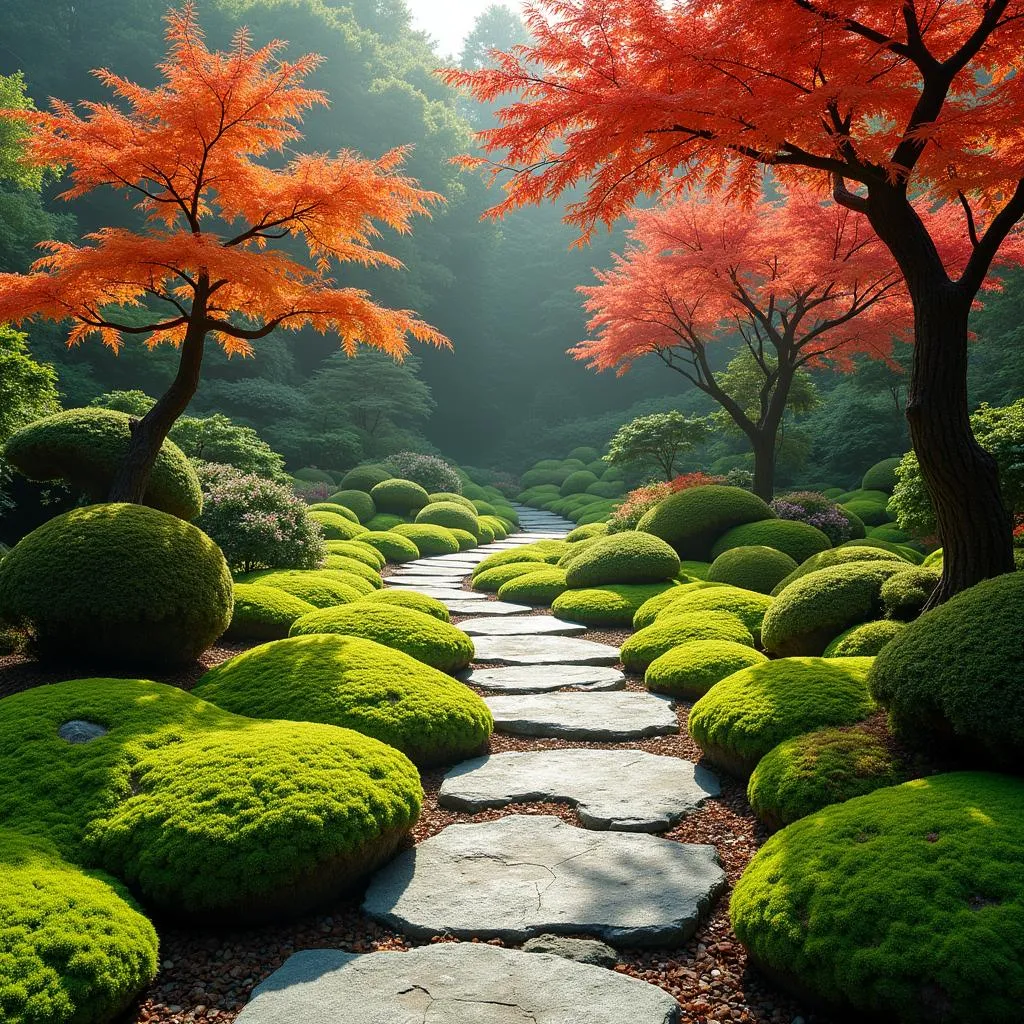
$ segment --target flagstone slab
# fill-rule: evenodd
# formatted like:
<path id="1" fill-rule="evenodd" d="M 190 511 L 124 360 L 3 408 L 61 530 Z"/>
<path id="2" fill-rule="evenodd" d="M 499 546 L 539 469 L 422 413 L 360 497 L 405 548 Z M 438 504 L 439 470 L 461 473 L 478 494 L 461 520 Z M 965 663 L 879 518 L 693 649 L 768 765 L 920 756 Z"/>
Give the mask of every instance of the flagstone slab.
<path id="1" fill-rule="evenodd" d="M 524 694 L 541 693 L 571 687 L 589 691 L 604 691 L 621 690 L 625 688 L 626 676 L 617 669 L 597 666 L 542 665 L 538 666 L 519 666 L 492 668 L 478 668 L 462 673 L 459 677 L 462 681 L 482 689 L 512 694 Z"/>
<path id="2" fill-rule="evenodd" d="M 456 598 L 444 602 L 450 613 L 457 615 L 486 616 L 495 616 L 518 615 L 528 612 L 532 609 L 528 606 L 499 601 L 480 602 L 475 600 L 463 602 Z"/>
<path id="3" fill-rule="evenodd" d="M 485 698 L 494 718 L 496 731 L 512 735 L 579 740 L 595 742 L 616 742 L 679 733 L 678 716 L 670 700 L 653 694 L 620 691 L 605 693 L 545 693 L 525 695 L 499 695 Z"/>
<path id="4" fill-rule="evenodd" d="M 486 601 L 489 595 L 463 590 L 458 586 L 451 586 L 423 585 L 402 583 L 395 585 L 390 589 L 414 591 L 423 595 L 444 601 L 446 599 L 458 600 L 464 602 Z"/>
<path id="5" fill-rule="evenodd" d="M 464 583 L 464 577 L 436 576 L 400 576 L 396 575 L 388 577 L 384 580 L 385 585 L 393 587 L 436 587 L 459 591 Z"/>
<path id="6" fill-rule="evenodd" d="M 547 615 L 523 615 L 499 619 L 470 619 L 460 623 L 458 627 L 471 636 L 509 636 L 513 635 L 534 636 L 549 635 L 572 636 L 586 632 L 588 627 L 582 624 L 566 621 Z"/>
<path id="7" fill-rule="evenodd" d="M 531 637 L 513 636 L 509 637 L 480 637 L 477 641 L 475 662 L 484 664 L 529 665 L 545 664 L 612 665 L 619 663 L 619 649 L 610 645 L 571 637 Z"/>

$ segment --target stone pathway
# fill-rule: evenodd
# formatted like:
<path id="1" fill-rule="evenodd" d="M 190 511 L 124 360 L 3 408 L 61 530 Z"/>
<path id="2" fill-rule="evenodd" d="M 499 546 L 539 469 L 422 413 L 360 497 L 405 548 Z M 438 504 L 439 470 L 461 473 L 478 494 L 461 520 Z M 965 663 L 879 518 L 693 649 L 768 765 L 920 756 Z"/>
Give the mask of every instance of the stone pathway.
<path id="1" fill-rule="evenodd" d="M 460 680 L 482 689 L 512 694 L 528 694 L 548 692 L 570 687 L 577 689 L 591 691 L 622 690 L 625 686 L 625 676 L 619 669 L 596 666 L 547 665 L 473 669 L 460 675 Z M 474 607 L 473 612 L 484 611 Z"/>
<path id="2" fill-rule="evenodd" d="M 474 642 L 476 649 L 475 662 L 485 664 L 508 665 L 615 665 L 619 663 L 619 648 L 609 645 L 572 637 L 519 635 L 498 637 L 477 637 Z"/>
<path id="3" fill-rule="evenodd" d="M 621 691 L 605 693 L 557 693 L 491 696 L 485 698 L 494 718 L 496 731 L 521 736 L 556 738 L 595 742 L 618 742 L 679 733 L 678 719 L 671 700 L 651 694 Z M 643 785 L 642 778 L 637 777 L 636 784 Z"/>
<path id="4" fill-rule="evenodd" d="M 530 636 L 553 635 L 572 636 L 587 632 L 587 626 L 546 615 L 523 615 L 499 620 L 481 619 L 468 619 L 459 623 L 459 628 L 471 636 L 507 636 L 511 635 Z"/>

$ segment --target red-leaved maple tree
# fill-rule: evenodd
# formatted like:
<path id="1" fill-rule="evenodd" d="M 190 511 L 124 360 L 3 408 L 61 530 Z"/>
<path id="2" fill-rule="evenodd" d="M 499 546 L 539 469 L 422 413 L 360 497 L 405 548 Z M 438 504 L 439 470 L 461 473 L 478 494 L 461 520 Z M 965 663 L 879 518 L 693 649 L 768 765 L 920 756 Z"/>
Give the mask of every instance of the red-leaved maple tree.
<path id="1" fill-rule="evenodd" d="M 828 202 L 806 189 L 793 189 L 783 202 L 764 199 L 751 207 L 736 209 L 705 199 L 682 200 L 635 214 L 630 246 L 610 271 L 598 271 L 599 285 L 580 289 L 593 316 L 588 326 L 595 337 L 573 348 L 573 354 L 596 369 L 626 372 L 634 361 L 651 353 L 714 400 L 748 439 L 754 454 L 754 491 L 765 500 L 772 500 L 779 433 L 795 379 L 802 368 L 826 366 L 845 371 L 859 354 L 882 359 L 890 357 L 894 339 L 912 334 L 912 314 L 904 282 L 895 261 L 862 215 Z M 753 363 L 758 390 L 755 409 L 732 396 L 707 347 L 735 341 L 738 337 Z"/>
<path id="2" fill-rule="evenodd" d="M 34 318 L 73 322 L 67 343 L 74 346 L 93 334 L 116 351 L 126 334 L 145 335 L 150 346 L 168 343 L 181 348 L 174 382 L 133 429 L 128 453 L 113 481 L 109 500 L 138 502 L 164 438 L 197 391 L 206 339 L 216 340 L 229 354 L 250 355 L 253 343 L 279 329 L 309 328 L 338 335 L 350 355 L 363 343 L 400 359 L 407 351 L 407 337 L 443 346 L 448 340 L 412 313 L 379 307 L 362 290 L 337 286 L 329 274 L 334 261 L 398 267 L 398 261 L 374 248 L 377 222 L 406 233 L 411 218 L 441 198 L 401 175 L 402 149 L 371 161 L 351 152 L 283 157 L 299 139 L 301 115 L 327 98 L 303 83 L 321 61 L 315 54 L 285 62 L 279 40 L 257 49 L 242 29 L 228 51 L 210 51 L 197 24 L 193 2 L 167 15 L 168 56 L 159 67 L 163 82 L 147 89 L 103 69 L 95 73 L 122 104 L 85 104 L 80 114 L 67 103 L 54 102 L 49 112 L 11 112 L 31 127 L 26 159 L 35 166 L 67 166 L 72 183 L 64 198 L 74 199 L 106 185 L 135 196 L 147 222 L 141 232 L 109 227 L 87 237 L 82 245 L 52 242 L 28 275 L 0 275 L 0 322 L 21 322 Z M 311 258 L 304 262 L 272 243 L 294 238 L 303 241 Z M 145 324 L 118 313 L 133 306 L 146 309 Z"/>
<path id="3" fill-rule="evenodd" d="M 995 462 L 975 441 L 969 425 L 966 380 L 969 311 L 1000 247 L 1024 213 L 1024 80 L 1019 71 L 1024 45 L 1024 0 L 536 0 L 525 8 L 534 41 L 479 71 L 446 71 L 445 79 L 492 103 L 508 97 L 498 127 L 482 134 L 495 176 L 512 172 L 500 211 L 558 196 L 581 181 L 589 182 L 585 196 L 569 213 L 586 238 L 599 220 L 610 224 L 642 194 L 699 188 L 747 203 L 757 200 L 767 168 L 780 180 L 830 187 L 837 202 L 866 216 L 896 260 L 906 280 L 914 308 L 915 355 L 906 411 L 924 479 L 934 503 L 945 556 L 937 602 L 980 580 L 1013 569 L 1010 519 L 1002 502 Z M 926 213 L 942 202 L 956 204 L 969 256 L 954 267 L 945 262 L 926 224 Z"/>

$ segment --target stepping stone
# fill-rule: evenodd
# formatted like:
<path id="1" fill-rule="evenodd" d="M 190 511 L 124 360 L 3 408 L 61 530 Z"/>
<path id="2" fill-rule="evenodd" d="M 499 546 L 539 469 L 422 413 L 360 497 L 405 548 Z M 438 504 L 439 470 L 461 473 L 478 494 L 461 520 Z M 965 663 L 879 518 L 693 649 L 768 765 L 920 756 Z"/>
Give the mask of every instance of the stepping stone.
<path id="1" fill-rule="evenodd" d="M 428 564 L 432 565 L 441 564 L 468 564 L 474 567 L 486 558 L 486 553 L 478 550 L 474 551 L 462 552 L 452 554 L 448 554 L 421 559 L 417 562 L 411 564 Z"/>
<path id="2" fill-rule="evenodd" d="M 337 949 L 305 950 L 295 954 L 253 991 L 252 999 L 236 1019 L 237 1024 L 513 1024 L 579 1024 L 585 1018 L 588 1024 L 679 1024 L 681 1007 L 671 995 L 654 985 L 606 969 L 552 955 L 469 943 L 445 943 L 424 946 L 405 952 L 347 953 Z"/>
<path id="3" fill-rule="evenodd" d="M 572 938 L 553 935 L 543 935 L 527 941 L 522 947 L 524 952 L 557 955 L 576 962 L 609 968 L 613 968 L 619 961 L 618 953 L 611 947 L 597 940 Z"/>
<path id="4" fill-rule="evenodd" d="M 677 715 L 670 700 L 653 694 L 622 691 L 610 693 L 554 693 L 526 695 L 504 695 L 485 698 L 494 718 L 496 730 L 501 733 L 524 736 L 568 739 L 598 742 L 615 742 L 679 733 L 679 727 Z"/>
<path id="5" fill-rule="evenodd" d="M 680 843 L 640 833 L 585 830 L 571 825 L 554 816 L 510 815 L 491 822 L 452 825 L 401 854 L 372 878 L 362 908 L 374 919 L 418 940 L 445 934 L 462 939 L 500 939 L 514 944 L 544 933 L 592 935 L 618 947 L 676 947 L 686 942 L 727 884 L 714 846 Z M 587 1003 L 587 1014 L 597 1006 Z"/>
<path id="6" fill-rule="evenodd" d="M 541 751 L 511 752 L 472 759 L 456 766 L 446 775 L 439 793 L 439 802 L 443 807 L 473 813 L 518 802 L 568 802 L 576 807 L 581 820 L 588 829 L 639 832 L 664 832 L 700 807 L 706 799 L 721 794 L 718 780 L 711 772 L 682 759 L 633 750 L 558 749 Z"/>
<path id="7" fill-rule="evenodd" d="M 460 577 L 434 576 L 413 577 L 395 576 L 387 577 L 384 581 L 386 586 L 406 588 L 439 587 L 459 591 L 465 581 Z"/>
<path id="8" fill-rule="evenodd" d="M 490 616 L 500 616 L 519 615 L 528 612 L 532 609 L 528 606 L 499 601 L 493 601 L 482 603 L 472 600 L 465 602 L 456 599 L 444 602 L 450 613 L 457 615 Z"/>
<path id="9" fill-rule="evenodd" d="M 471 636 L 552 635 L 571 636 L 586 632 L 587 626 L 558 619 L 552 616 L 542 615 L 525 615 L 498 619 L 470 619 L 459 624 L 459 628 Z"/>
<path id="10" fill-rule="evenodd" d="M 564 664 L 587 665 L 614 665 L 620 661 L 619 649 L 613 646 L 575 638 L 550 636 L 546 637 L 482 637 L 476 643 L 476 662 L 513 665 Z"/>
<path id="11" fill-rule="evenodd" d="M 392 578 L 399 576 L 406 577 L 419 577 L 426 576 L 433 577 L 442 576 L 461 579 L 471 575 L 473 570 L 468 567 L 458 566 L 420 566 L 409 563 L 396 570 Z"/>
<path id="12" fill-rule="evenodd" d="M 542 693 L 570 687 L 593 691 L 624 690 L 626 677 L 623 673 L 615 669 L 603 667 L 558 665 L 476 669 L 460 674 L 459 678 L 464 682 L 484 689 L 512 694 L 525 694 Z M 471 609 L 471 614 L 484 610 L 490 606 Z"/>
<path id="13" fill-rule="evenodd" d="M 484 601 L 488 600 L 488 595 L 474 592 L 461 590 L 458 585 L 432 585 L 426 586 L 403 583 L 392 587 L 392 589 L 405 590 L 411 590 L 429 597 L 441 600 L 450 599 L 462 602 L 479 601 Z"/>

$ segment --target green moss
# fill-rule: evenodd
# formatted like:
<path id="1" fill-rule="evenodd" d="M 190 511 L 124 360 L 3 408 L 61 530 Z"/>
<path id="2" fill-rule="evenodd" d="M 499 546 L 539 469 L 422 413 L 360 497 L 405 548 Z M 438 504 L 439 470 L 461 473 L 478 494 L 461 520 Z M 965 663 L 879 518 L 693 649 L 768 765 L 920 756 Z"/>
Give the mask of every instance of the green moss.
<path id="1" fill-rule="evenodd" d="M 906 560 L 896 553 L 868 546 L 843 546 L 812 556 L 776 585 L 772 593 L 776 596 L 792 583 L 814 571 L 821 569 L 858 562 L 897 562 L 902 567 L 906 567 Z"/>
<path id="2" fill-rule="evenodd" d="M 153 979 L 157 971 L 158 945 L 156 933 L 148 920 L 140 914 L 122 886 L 98 872 L 88 872 L 63 860 L 48 844 L 0 830 L 0 1018 L 7 1024 L 102 1024 L 117 1017 Z"/>
<path id="3" fill-rule="evenodd" d="M 578 527 L 567 535 L 566 541 L 570 543 L 576 543 L 584 540 L 602 537 L 607 535 L 608 531 L 608 527 L 607 523 L 594 523 Z"/>
<path id="4" fill-rule="evenodd" d="M 941 570 L 936 567 L 922 567 L 906 568 L 889 579 L 881 587 L 881 598 L 886 612 L 891 618 L 909 621 L 919 616 L 938 585 L 941 577 Z"/>
<path id="5" fill-rule="evenodd" d="M 888 619 L 884 619 L 865 623 L 852 627 L 839 635 L 824 650 L 824 657 L 850 657 L 875 656 L 906 627 L 904 623 Z"/>
<path id="6" fill-rule="evenodd" d="M 475 512 L 470 512 L 461 505 L 451 502 L 443 502 L 427 505 L 416 514 L 415 522 L 419 524 L 423 523 L 441 526 L 446 528 L 463 530 L 474 536 L 474 541 L 479 528 L 479 522 Z"/>
<path id="7" fill-rule="evenodd" d="M 860 547 L 866 547 L 886 551 L 914 564 L 921 564 L 924 558 L 922 554 L 909 546 L 890 542 L 876 538 L 871 537 L 852 540 L 844 543 L 841 548 Z"/>
<path id="8" fill-rule="evenodd" d="M 335 479 L 331 474 L 323 470 L 313 467 L 302 467 L 293 474 L 294 479 L 309 483 L 324 483 L 334 487 Z"/>
<path id="9" fill-rule="evenodd" d="M 786 658 L 747 668 L 723 679 L 692 707 L 688 721 L 690 734 L 711 762 L 742 779 L 749 775 L 759 760 L 780 742 L 821 727 L 851 725 L 868 717 L 876 708 L 868 692 L 867 680 L 872 658 L 823 659 L 819 658 Z"/>
<path id="10" fill-rule="evenodd" d="M 230 626 L 226 635 L 228 640 L 262 642 L 287 637 L 292 623 L 302 616 L 314 610 L 313 605 L 278 588 L 257 583 L 237 583 L 234 588 L 234 608 Z"/>
<path id="11" fill-rule="evenodd" d="M 390 564 L 399 564 L 420 558 L 420 550 L 413 541 L 400 534 L 389 531 L 372 531 L 360 536 L 360 542 L 370 545 L 378 551 Z"/>
<path id="12" fill-rule="evenodd" d="M 572 561 L 566 568 L 567 584 L 574 589 L 618 583 L 635 584 L 654 583 L 672 579 L 680 570 L 679 558 L 669 544 L 649 534 L 630 531 L 573 545 L 571 549 Z"/>
<path id="13" fill-rule="evenodd" d="M 493 541 L 493 533 L 487 531 L 485 534 L 482 524 L 478 528 L 481 535 L 479 539 L 476 535 L 465 530 L 457 528 L 447 528 L 459 545 L 459 550 L 464 551 L 473 549 L 483 542 L 488 543 L 491 541 L 483 539 L 488 537 Z"/>
<path id="14" fill-rule="evenodd" d="M 752 633 L 739 617 L 729 612 L 720 610 L 700 610 L 660 616 L 655 623 L 637 631 L 621 647 L 621 660 L 627 671 L 643 674 L 654 661 L 674 648 L 700 640 L 722 640 L 753 647 L 754 641 Z"/>
<path id="15" fill-rule="evenodd" d="M 754 637 L 755 642 L 759 642 L 763 619 L 773 603 L 770 597 L 756 592 L 723 585 L 697 586 L 691 584 L 689 589 L 678 588 L 680 592 L 672 591 L 673 600 L 664 608 L 658 611 L 655 622 L 667 617 L 695 612 L 716 611 L 726 611 L 738 617 Z"/>
<path id="16" fill-rule="evenodd" d="M 511 562 L 503 565 L 496 566 L 474 577 L 472 583 L 472 589 L 485 593 L 497 593 L 498 589 L 505 583 L 520 576 L 550 567 L 546 563 L 536 562 Z"/>
<path id="17" fill-rule="evenodd" d="M 429 495 L 429 504 L 444 503 L 453 503 L 461 506 L 475 516 L 477 512 L 476 506 L 472 500 L 463 494 L 459 494 L 452 492 L 437 492 Z"/>
<path id="18" fill-rule="evenodd" d="M 391 605 L 411 609 L 431 616 L 445 623 L 450 622 L 450 614 L 442 602 L 412 590 L 393 588 L 385 590 L 378 590 L 359 598 L 353 605 L 374 604 Z"/>
<path id="19" fill-rule="evenodd" d="M 253 649 L 211 670 L 200 680 L 195 693 L 223 707 L 254 718 L 281 718 L 302 721 L 317 721 L 356 730 L 399 749 L 419 765 L 448 763 L 470 757 L 487 742 L 494 724 L 484 701 L 465 685 L 401 652 L 360 637 L 333 635 L 296 636 Z"/>
<path id="20" fill-rule="evenodd" d="M 451 532 L 443 527 L 429 524 L 403 524 L 392 528 L 391 532 L 405 537 L 413 542 L 423 557 L 432 557 L 447 554 L 454 554 L 459 552 L 460 548 L 459 542 Z"/>
<path id="21" fill-rule="evenodd" d="M 373 546 L 366 542 L 367 534 L 360 534 L 359 539 L 352 541 L 325 541 L 328 555 L 339 555 L 358 560 L 373 569 L 382 569 L 386 563 L 386 558 Z"/>
<path id="22" fill-rule="evenodd" d="M 766 546 L 786 554 L 798 564 L 819 553 L 830 549 L 832 545 L 827 535 L 815 527 L 803 522 L 792 520 L 775 519 L 741 525 L 730 530 L 718 539 L 711 550 L 714 558 L 731 549 L 749 546 Z"/>
<path id="23" fill-rule="evenodd" d="M 327 512 L 333 515 L 339 515 L 346 519 L 350 522 L 359 525 L 359 519 L 355 512 L 339 504 L 333 503 L 328 501 L 316 503 L 309 505 L 307 510 L 310 512 Z"/>
<path id="24" fill-rule="evenodd" d="M 516 562 L 543 562 L 554 566 L 570 548 L 567 542 L 556 540 L 543 540 L 531 544 L 523 545 L 507 550 L 499 551 L 487 556 L 474 570 L 474 578 L 495 567 Z"/>
<path id="25" fill-rule="evenodd" d="M 692 560 L 682 560 L 678 578 L 685 581 L 690 580 L 706 580 L 710 571 L 711 562 Z"/>
<path id="26" fill-rule="evenodd" d="M 817 570 L 795 581 L 780 592 L 764 618 L 762 637 L 764 648 L 771 654 L 781 657 L 822 654 L 831 641 L 854 625 L 878 618 L 882 611 L 880 592 L 883 584 L 903 568 L 899 562 L 856 562 Z"/>
<path id="27" fill-rule="evenodd" d="M 641 605 L 634 616 L 632 624 L 636 630 L 653 624 L 660 612 L 684 595 L 720 585 L 700 581 L 680 582 L 677 587 L 668 589 L 650 598 Z"/>
<path id="28" fill-rule="evenodd" d="M 374 532 L 388 532 L 396 526 L 405 524 L 407 521 L 404 517 L 388 514 L 377 514 L 365 524 L 368 530 Z"/>
<path id="29" fill-rule="evenodd" d="M 862 489 L 866 491 L 882 492 L 886 494 L 891 494 L 895 488 L 896 482 L 896 470 L 902 460 L 899 456 L 880 461 L 868 469 L 862 480 Z"/>
<path id="30" fill-rule="evenodd" d="M 347 473 L 339 483 L 342 490 L 354 490 L 369 493 L 376 484 L 393 478 L 393 474 L 382 466 L 369 464 L 357 467 Z"/>
<path id="31" fill-rule="evenodd" d="M 503 540 L 509 535 L 510 529 L 505 520 L 497 516 L 487 515 L 481 515 L 478 520 L 480 529 L 489 529 L 493 540 Z"/>
<path id="32" fill-rule="evenodd" d="M 290 570 L 263 571 L 239 577 L 237 583 L 255 583 L 265 587 L 272 587 L 298 598 L 318 608 L 326 608 L 355 601 L 367 592 L 355 582 L 347 582 L 318 571 Z"/>
<path id="33" fill-rule="evenodd" d="M 764 501 L 741 488 L 715 485 L 688 488 L 671 496 L 643 515 L 637 528 L 659 537 L 673 546 L 681 559 L 708 560 L 715 541 L 730 529 L 745 524 L 774 518 L 774 514 Z"/>
<path id="34" fill-rule="evenodd" d="M 473 641 L 459 629 L 428 614 L 408 608 L 385 604 L 372 605 L 356 602 L 350 605 L 313 611 L 294 622 L 290 631 L 291 636 L 334 634 L 364 638 L 405 653 L 422 663 L 445 672 L 454 673 L 467 667 L 474 656 Z"/>
<path id="35" fill-rule="evenodd" d="M 555 566 L 548 566 L 529 573 L 518 576 L 501 585 L 497 592 L 499 599 L 513 603 L 549 607 L 557 597 L 567 589 L 566 575 L 565 571 Z"/>
<path id="36" fill-rule="evenodd" d="M 71 658 L 112 665 L 179 665 L 192 661 L 224 632 L 232 618 L 232 581 L 222 553 L 207 535 L 179 518 L 141 505 L 111 504 L 77 508 L 44 524 L 21 540 L 0 562 L 0 619 L 30 629 L 40 657 Z"/>
<path id="37" fill-rule="evenodd" d="M 922 563 L 925 566 L 938 566 L 941 572 L 943 561 L 943 548 L 939 548 L 926 555 Z"/>
<path id="38" fill-rule="evenodd" d="M 357 577 L 365 581 L 374 589 L 379 589 L 384 585 L 378 569 L 369 567 L 364 561 L 339 554 L 331 556 L 332 564 L 313 571 L 335 578 L 341 578 L 338 574 L 343 573 L 350 577 Z"/>
<path id="39" fill-rule="evenodd" d="M 797 568 L 797 563 L 788 555 L 772 547 L 765 546 L 734 547 L 719 555 L 709 569 L 707 577 L 708 581 L 726 584 L 770 595 L 778 583 Z"/>
<path id="40" fill-rule="evenodd" d="M 310 517 L 319 524 L 326 539 L 331 540 L 352 540 L 366 532 L 366 528 L 338 513 L 316 509 L 309 513 Z"/>
<path id="41" fill-rule="evenodd" d="M 374 486 L 369 493 L 377 509 L 383 512 L 404 515 L 410 515 L 421 509 L 429 503 L 428 492 L 421 486 L 413 481 L 396 478 L 384 481 Z"/>
<path id="42" fill-rule="evenodd" d="M 636 612 L 647 600 L 677 586 L 673 581 L 643 584 L 609 584 L 596 588 L 566 590 L 555 599 L 551 606 L 554 614 L 561 619 L 594 627 L 601 626 L 630 627 Z"/>
<path id="43" fill-rule="evenodd" d="M 763 757 L 751 774 L 747 792 L 749 802 L 757 817 L 775 831 L 823 808 L 905 781 L 906 774 L 885 743 L 870 732 L 854 729 L 843 730 L 830 728 L 807 733 L 782 742 Z"/>
<path id="44" fill-rule="evenodd" d="M 865 500 L 853 500 L 843 503 L 841 507 L 851 513 L 868 526 L 879 526 L 892 521 L 887 511 L 885 503 Z"/>
<path id="45" fill-rule="evenodd" d="M 357 733 L 304 722 L 258 722 L 230 714 L 174 687 L 128 679 L 85 679 L 37 688 L 0 700 L 0 818 L 13 830 L 50 839 L 68 860 L 108 871 L 137 893 L 144 904 L 174 914 L 217 914 L 219 922 L 299 914 L 343 891 L 389 856 L 418 816 L 422 791 L 416 769 L 397 751 Z M 57 731 L 71 720 L 106 726 L 108 734 L 78 745 L 66 742 Z"/>
<path id="46" fill-rule="evenodd" d="M 818 1001 L 858 1020 L 897 1020 L 911 1024 L 1017 1024 L 1024 990 L 1024 780 L 987 774 L 957 773 L 921 779 L 832 806 L 796 822 L 767 842 L 738 881 L 731 903 L 732 926 L 757 965 Z"/>
<path id="47" fill-rule="evenodd" d="M 368 493 L 358 489 L 348 489 L 336 492 L 329 497 L 328 502 L 337 504 L 347 508 L 355 514 L 359 522 L 364 524 L 371 520 L 376 513 L 376 506 Z"/>
<path id="48" fill-rule="evenodd" d="M 716 683 L 740 670 L 767 662 L 767 657 L 746 644 L 725 640 L 709 639 L 692 641 L 670 649 L 650 663 L 646 671 L 644 682 L 648 690 L 694 701 L 707 693 Z"/>
<path id="49" fill-rule="evenodd" d="M 571 473 L 561 484 L 560 491 L 561 496 L 569 496 L 583 493 L 592 485 L 598 483 L 598 477 L 590 471 L 583 469 Z"/>
<path id="50" fill-rule="evenodd" d="M 127 414 L 107 409 L 90 408 L 69 410 L 37 420 L 14 433 L 4 445 L 4 459 L 23 475 L 34 480 L 65 480 L 73 489 L 84 492 L 93 502 L 104 502 L 116 474 L 128 451 L 131 436 L 130 418 Z M 146 505 L 187 520 L 195 519 L 202 511 L 202 493 L 197 475 L 183 452 L 169 440 L 165 440 L 148 479 L 143 501 Z"/>

